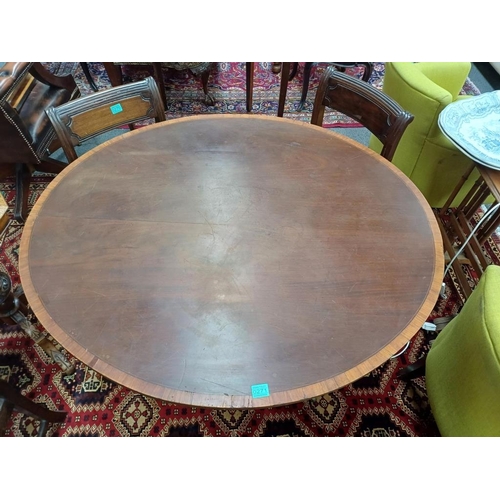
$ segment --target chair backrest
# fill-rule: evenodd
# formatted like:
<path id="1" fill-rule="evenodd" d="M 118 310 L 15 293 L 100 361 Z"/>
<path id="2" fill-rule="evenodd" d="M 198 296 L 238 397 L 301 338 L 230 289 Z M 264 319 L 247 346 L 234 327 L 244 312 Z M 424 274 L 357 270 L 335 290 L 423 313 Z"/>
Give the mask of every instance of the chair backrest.
<path id="1" fill-rule="evenodd" d="M 72 162 L 78 157 L 74 147 L 91 138 L 121 126 L 131 124 L 149 118 L 154 118 L 156 122 L 165 121 L 165 111 L 160 93 L 153 77 L 148 77 L 143 80 L 103 90 L 74 100 L 57 107 L 52 107 L 46 110 L 47 115 L 52 123 L 68 161 Z"/>
<path id="2" fill-rule="evenodd" d="M 390 161 L 404 132 L 413 119 L 413 115 L 403 109 L 398 103 L 370 84 L 335 70 L 333 67 L 327 67 L 321 78 L 314 103 L 311 124 L 322 126 L 325 105 L 350 117 L 365 127 L 382 142 L 383 148 L 380 154 Z"/>

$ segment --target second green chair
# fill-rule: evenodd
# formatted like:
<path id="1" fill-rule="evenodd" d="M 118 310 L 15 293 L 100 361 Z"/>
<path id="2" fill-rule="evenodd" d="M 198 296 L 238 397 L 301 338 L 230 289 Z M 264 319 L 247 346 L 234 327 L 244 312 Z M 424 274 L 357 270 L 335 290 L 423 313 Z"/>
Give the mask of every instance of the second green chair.
<path id="1" fill-rule="evenodd" d="M 408 127 L 398 146 L 392 162 L 414 182 L 432 207 L 442 207 L 463 175 L 471 164 L 471 160 L 451 143 L 440 130 L 437 122 L 440 112 L 449 104 L 459 99 L 465 99 L 471 96 L 459 95 L 471 69 L 471 63 L 467 62 L 386 62 L 382 92 L 391 97 L 414 116 L 414 120 Z M 479 175 L 475 170 L 457 196 L 452 206 L 458 205 Z M 382 146 L 373 135 L 370 140 L 370 147 L 379 153 Z"/>

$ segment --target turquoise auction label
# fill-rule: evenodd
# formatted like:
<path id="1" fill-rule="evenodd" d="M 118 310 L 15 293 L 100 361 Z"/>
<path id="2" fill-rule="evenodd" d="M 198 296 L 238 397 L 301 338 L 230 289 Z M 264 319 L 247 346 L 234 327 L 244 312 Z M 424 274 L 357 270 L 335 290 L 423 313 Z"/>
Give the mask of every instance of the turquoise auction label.
<path id="1" fill-rule="evenodd" d="M 113 114 L 117 114 L 123 111 L 123 109 L 120 103 L 118 103 L 111 106 L 110 105 L 110 109 L 112 113 Z"/>
<path id="2" fill-rule="evenodd" d="M 259 398 L 266 397 L 270 396 L 269 388 L 268 384 L 259 384 L 251 386 L 252 397 L 255 398 Z"/>

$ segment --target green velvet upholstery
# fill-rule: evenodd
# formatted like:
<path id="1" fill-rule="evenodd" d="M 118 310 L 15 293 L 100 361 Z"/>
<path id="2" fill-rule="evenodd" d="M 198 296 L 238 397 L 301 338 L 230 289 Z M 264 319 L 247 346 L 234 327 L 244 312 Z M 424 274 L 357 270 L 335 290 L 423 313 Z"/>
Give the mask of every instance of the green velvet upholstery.
<path id="1" fill-rule="evenodd" d="M 390 96 L 405 109 L 414 115 L 414 120 L 408 127 L 399 144 L 392 162 L 410 178 L 423 194 L 432 207 L 442 207 L 464 173 L 471 164 L 471 160 L 461 152 L 443 135 L 437 123 L 439 113 L 450 103 L 458 99 L 463 99 L 471 96 L 458 96 L 471 69 L 470 62 L 423 62 L 419 63 L 401 62 L 386 62 L 383 84 L 383 92 Z M 479 175 L 475 170 L 451 206 L 458 205 Z M 369 144 L 371 149 L 380 152 L 382 144 L 372 135 Z"/>
<path id="2" fill-rule="evenodd" d="M 431 409 L 442 436 L 500 436 L 500 266 L 489 265 L 478 284 L 458 315 L 439 333 L 428 354 L 425 365 L 426 385 Z"/>

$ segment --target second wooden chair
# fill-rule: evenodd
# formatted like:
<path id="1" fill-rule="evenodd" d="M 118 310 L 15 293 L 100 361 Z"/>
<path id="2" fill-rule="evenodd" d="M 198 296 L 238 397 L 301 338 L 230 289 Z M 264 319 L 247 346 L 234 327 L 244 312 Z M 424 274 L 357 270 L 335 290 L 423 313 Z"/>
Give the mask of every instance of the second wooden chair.
<path id="1" fill-rule="evenodd" d="M 311 123 L 322 127 L 325 106 L 338 111 L 350 117 L 365 127 L 382 142 L 383 148 L 380 154 L 390 161 L 395 153 L 398 143 L 406 129 L 413 119 L 413 115 L 403 109 L 398 103 L 370 84 L 335 70 L 333 67 L 327 67 L 322 75 L 315 99 L 312 115 Z"/>
<path id="2" fill-rule="evenodd" d="M 46 113 L 53 125 L 61 144 L 63 150 L 69 162 L 77 160 L 76 146 L 89 139 L 124 125 L 129 125 L 150 118 L 154 118 L 156 122 L 165 121 L 165 111 L 160 93 L 152 76 L 143 80 L 103 90 L 74 100 L 60 106 L 47 108 Z"/>

